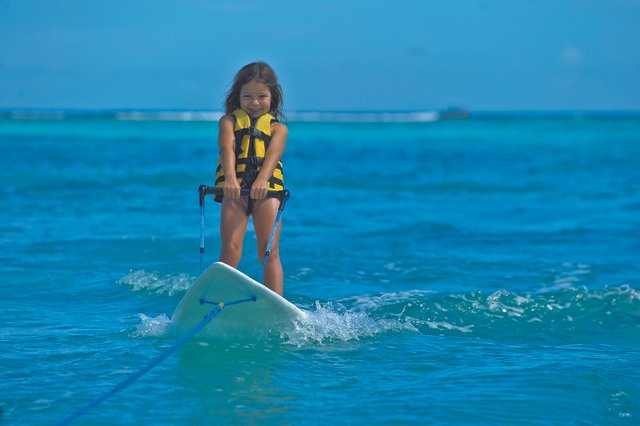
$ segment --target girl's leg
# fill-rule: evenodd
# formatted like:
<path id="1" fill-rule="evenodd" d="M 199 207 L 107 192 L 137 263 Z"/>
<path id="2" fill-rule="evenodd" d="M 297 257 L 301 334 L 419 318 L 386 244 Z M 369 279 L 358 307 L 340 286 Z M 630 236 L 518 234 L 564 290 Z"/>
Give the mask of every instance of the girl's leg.
<path id="1" fill-rule="evenodd" d="M 264 259 L 264 256 L 280 203 L 280 200 L 275 198 L 266 198 L 255 202 L 253 217 L 258 245 L 258 257 L 261 265 Z M 279 239 L 282 222 L 281 220 L 272 244 L 269 257 L 264 269 L 263 281 L 266 286 L 278 294 L 283 295 L 283 272 L 279 255 Z"/>
<path id="2" fill-rule="evenodd" d="M 248 217 L 246 214 L 246 201 L 242 199 L 235 200 L 224 198 L 222 202 L 220 227 L 221 241 L 221 248 L 220 261 L 235 268 L 238 266 L 242 253 L 243 241 L 248 221 Z"/>

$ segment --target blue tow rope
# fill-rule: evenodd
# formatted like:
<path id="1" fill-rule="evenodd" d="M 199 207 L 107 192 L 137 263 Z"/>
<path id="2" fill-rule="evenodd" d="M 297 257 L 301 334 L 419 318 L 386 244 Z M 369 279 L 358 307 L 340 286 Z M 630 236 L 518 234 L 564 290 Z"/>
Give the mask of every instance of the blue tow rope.
<path id="1" fill-rule="evenodd" d="M 71 424 L 79 418 L 112 396 L 123 390 L 170 356 L 186 343 L 211 321 L 224 307 L 257 300 L 255 296 L 250 298 L 228 302 L 212 302 L 201 299 L 200 304 L 214 304 L 215 306 L 210 312 L 205 315 L 203 319 L 176 343 L 153 360 L 144 367 L 129 376 L 129 377 L 102 396 L 96 399 L 89 404 L 58 424 L 59 426 Z"/>

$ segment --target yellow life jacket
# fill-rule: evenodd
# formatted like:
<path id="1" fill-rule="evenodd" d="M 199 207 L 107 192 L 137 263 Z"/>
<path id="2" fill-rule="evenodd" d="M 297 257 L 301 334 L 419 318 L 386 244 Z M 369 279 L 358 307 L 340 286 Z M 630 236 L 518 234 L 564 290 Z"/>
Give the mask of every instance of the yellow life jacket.
<path id="1" fill-rule="evenodd" d="M 235 141 L 236 167 L 236 177 L 242 188 L 250 188 L 257 177 L 265 157 L 271 138 L 271 124 L 278 121 L 275 117 L 268 113 L 253 120 L 243 109 L 238 109 L 233 112 L 235 119 L 234 133 Z M 268 191 L 280 191 L 284 190 L 282 162 L 280 160 L 268 182 Z M 224 184 L 224 173 L 222 167 L 222 156 L 219 155 L 214 188 L 222 188 Z"/>

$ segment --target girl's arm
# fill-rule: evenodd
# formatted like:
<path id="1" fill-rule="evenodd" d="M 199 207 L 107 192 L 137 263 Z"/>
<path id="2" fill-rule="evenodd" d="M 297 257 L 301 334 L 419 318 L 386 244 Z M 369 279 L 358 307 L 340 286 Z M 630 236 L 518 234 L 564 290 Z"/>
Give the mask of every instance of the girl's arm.
<path id="1" fill-rule="evenodd" d="M 222 167 L 225 177 L 223 190 L 224 196 L 234 200 L 240 198 L 240 186 L 236 177 L 235 150 L 234 127 L 234 120 L 232 116 L 226 115 L 219 120 L 219 126 L 218 145 L 222 160 Z"/>
<path id="2" fill-rule="evenodd" d="M 251 191 L 251 198 L 256 199 L 261 199 L 267 197 L 268 181 L 274 172 L 285 150 L 288 133 L 288 128 L 284 125 L 280 123 L 273 123 L 271 139 L 268 150 L 266 151 L 264 160 L 258 176 L 252 186 Z"/>

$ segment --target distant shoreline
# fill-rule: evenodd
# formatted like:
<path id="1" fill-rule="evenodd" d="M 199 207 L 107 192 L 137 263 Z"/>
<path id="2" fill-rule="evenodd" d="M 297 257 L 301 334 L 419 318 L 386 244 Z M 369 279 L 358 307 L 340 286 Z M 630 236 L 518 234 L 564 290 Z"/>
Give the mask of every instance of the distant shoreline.
<path id="1" fill-rule="evenodd" d="M 594 110 L 582 111 L 470 111 L 459 109 L 451 109 L 438 111 L 304 111 L 286 112 L 287 119 L 292 122 L 408 122 L 430 122 L 442 120 L 487 119 L 640 119 L 640 111 L 598 111 Z M 127 110 L 32 109 L 0 109 L 0 120 L 63 120 L 70 119 L 136 121 L 201 121 L 205 122 L 216 121 L 222 116 L 222 112 L 199 110 Z"/>

